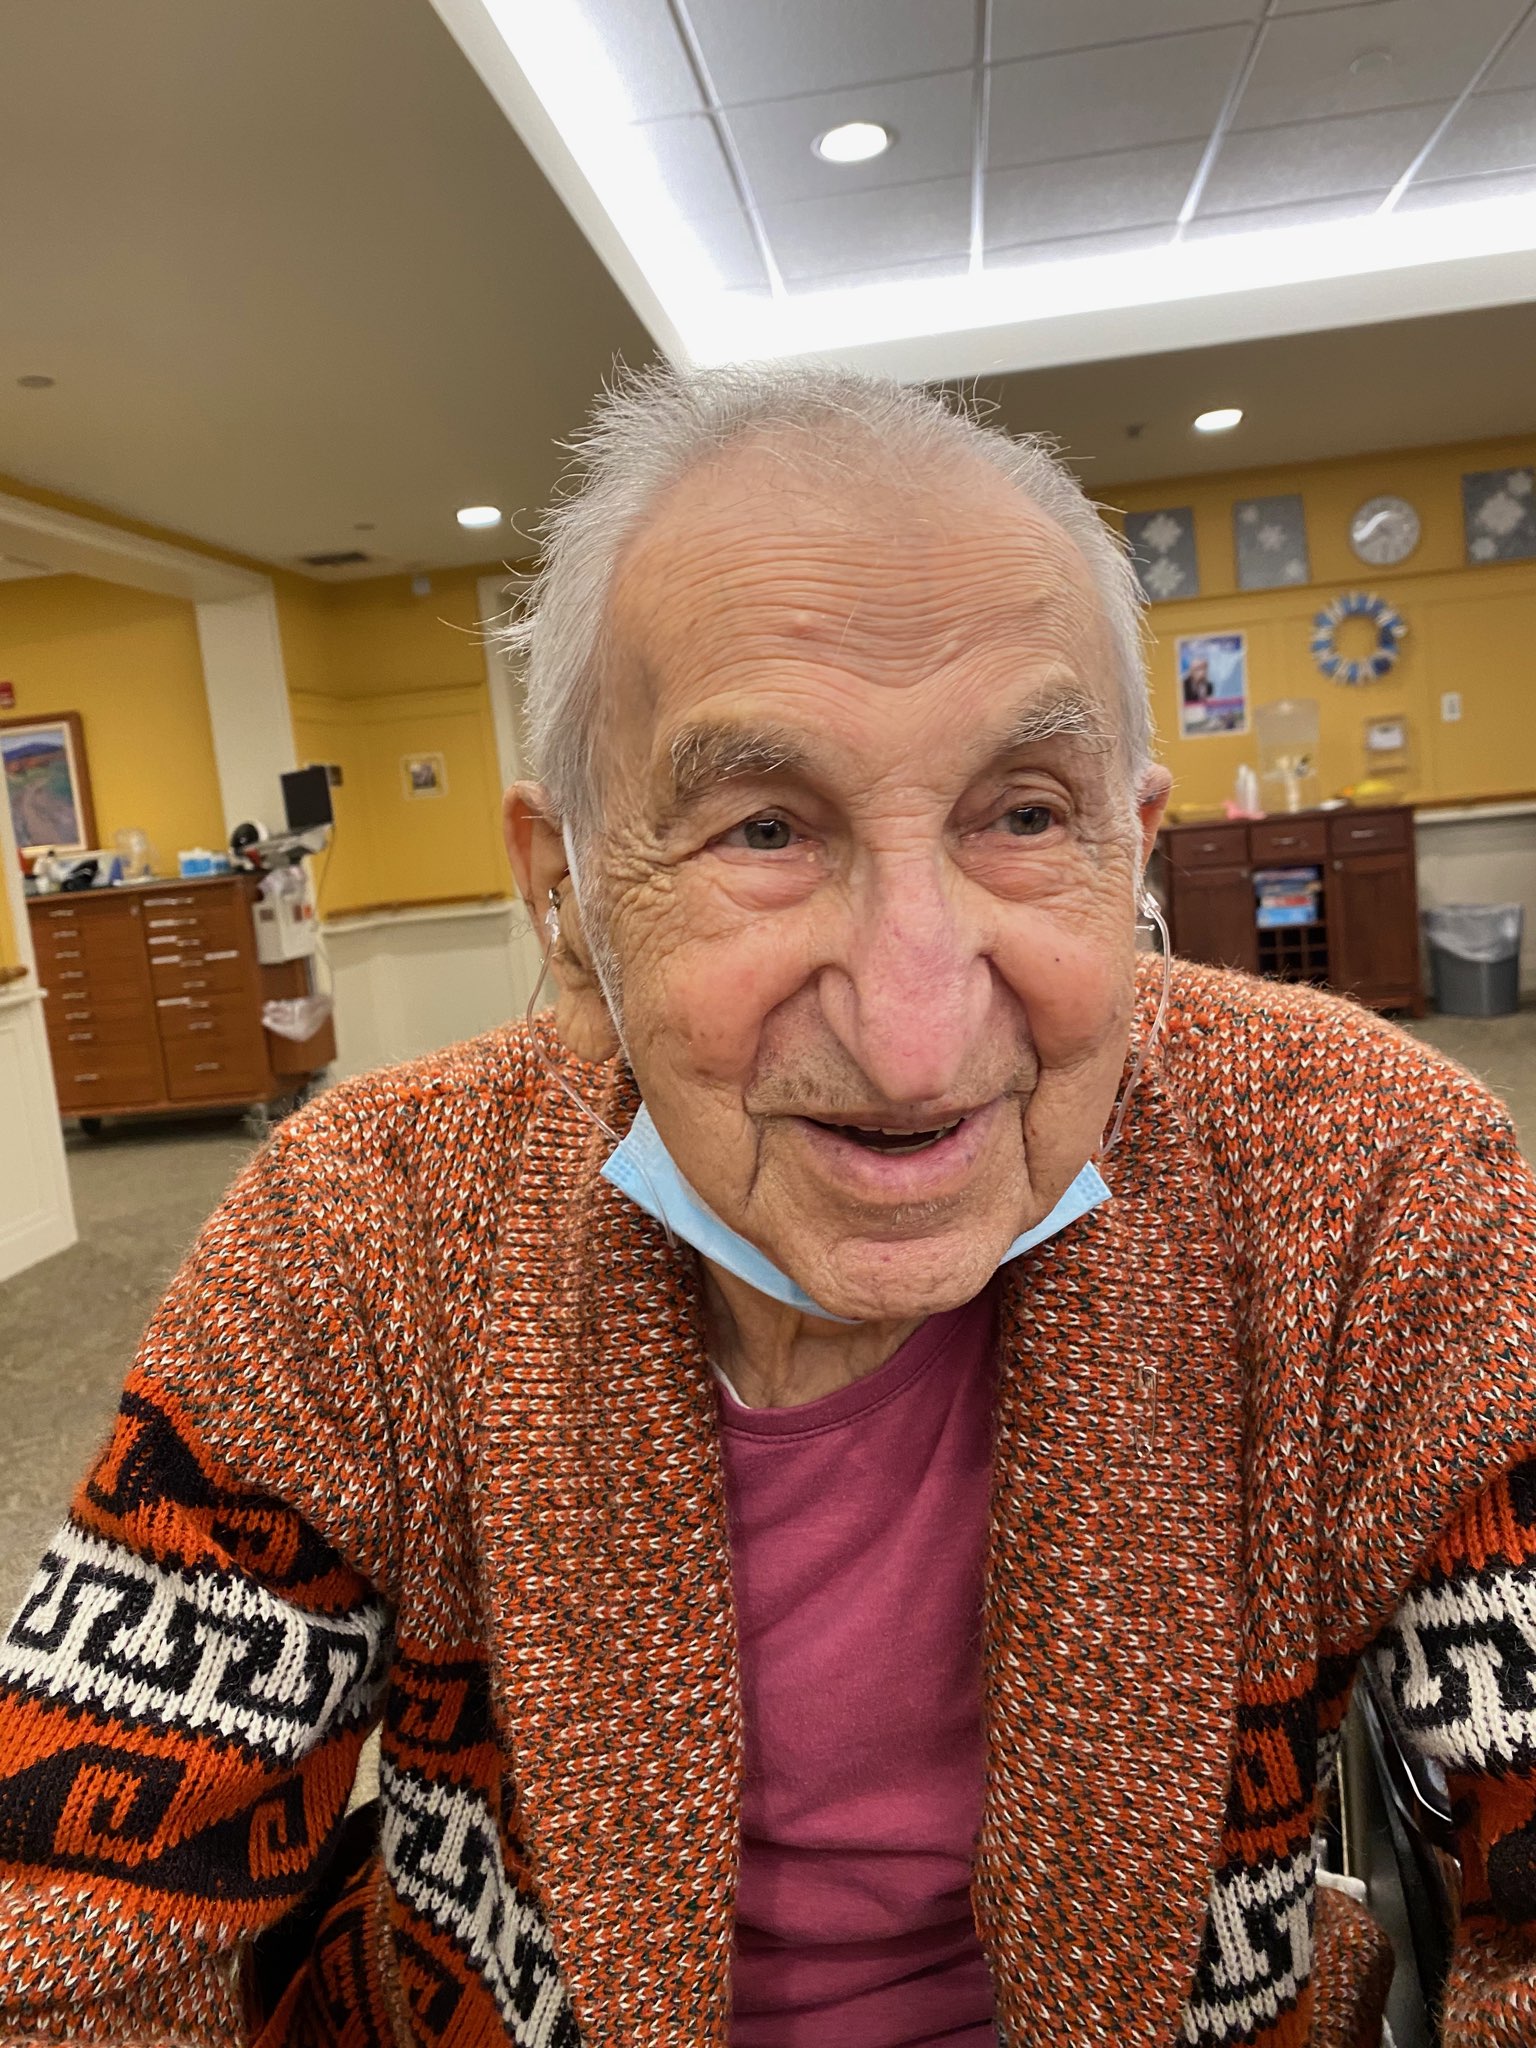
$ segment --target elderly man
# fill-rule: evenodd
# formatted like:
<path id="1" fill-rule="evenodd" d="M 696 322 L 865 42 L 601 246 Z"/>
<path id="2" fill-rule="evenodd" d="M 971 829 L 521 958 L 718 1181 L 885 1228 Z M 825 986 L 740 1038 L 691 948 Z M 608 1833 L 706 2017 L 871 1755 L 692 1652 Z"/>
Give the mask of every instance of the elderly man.
<path id="1" fill-rule="evenodd" d="M 1450 1773 L 1465 1874 L 1445 2041 L 1536 2040 L 1536 1415 L 1532 1184 L 1501 1108 L 1467 1076 L 1351 1005 L 1302 989 L 1136 959 L 1139 881 L 1169 785 L 1151 759 L 1134 590 L 1118 545 L 1046 451 L 985 431 L 926 396 L 823 371 L 736 370 L 633 381 L 599 410 L 580 488 L 556 512 L 529 628 L 529 712 L 542 781 L 508 797 L 511 860 L 550 945 L 555 1013 L 334 1091 L 282 1129 L 214 1215 L 150 1327 L 106 1447 L 4 1645 L 0 2014 L 5 2040 L 497 2044 L 534 2048 L 1284 2047 L 1368 2041 L 1379 2027 L 1379 1957 L 1364 1909 L 1317 1882 L 1313 1830 L 1353 1676 L 1371 1659 L 1410 1738 Z M 380 1796 L 338 1845 L 362 1740 L 380 1727 Z"/>

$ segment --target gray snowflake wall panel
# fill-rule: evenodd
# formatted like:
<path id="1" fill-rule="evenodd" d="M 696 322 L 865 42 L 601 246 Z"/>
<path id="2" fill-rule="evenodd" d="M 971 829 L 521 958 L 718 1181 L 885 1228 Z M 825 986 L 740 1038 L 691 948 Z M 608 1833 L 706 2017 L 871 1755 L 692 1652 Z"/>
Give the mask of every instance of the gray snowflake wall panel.
<path id="1" fill-rule="evenodd" d="M 1193 508 L 1182 506 L 1126 515 L 1126 536 L 1138 577 L 1149 600 L 1155 603 L 1198 596 L 1200 585 L 1194 537 Z"/>
<path id="2" fill-rule="evenodd" d="M 1536 557 L 1536 471 L 1528 466 L 1484 472 L 1464 473 L 1461 478 L 1466 552 L 1469 563 L 1480 564 Z"/>
<path id="3" fill-rule="evenodd" d="M 1238 501 L 1234 507 L 1234 538 L 1238 585 L 1245 591 L 1304 584 L 1311 580 L 1303 503 L 1300 494 L 1283 494 Z"/>

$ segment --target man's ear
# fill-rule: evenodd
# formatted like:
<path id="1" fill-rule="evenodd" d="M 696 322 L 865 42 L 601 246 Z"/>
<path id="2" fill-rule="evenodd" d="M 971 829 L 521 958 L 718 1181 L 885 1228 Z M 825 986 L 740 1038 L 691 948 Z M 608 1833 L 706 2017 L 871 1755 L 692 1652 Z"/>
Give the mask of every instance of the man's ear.
<path id="1" fill-rule="evenodd" d="M 555 1023 L 563 1042 L 582 1059 L 604 1060 L 620 1050 L 618 1037 L 591 960 L 560 831 L 541 785 L 519 781 L 507 791 L 502 811 L 507 852 L 518 890 L 530 912 L 556 984 Z M 551 891 L 558 902 L 557 920 L 552 918 Z"/>
<path id="2" fill-rule="evenodd" d="M 1146 769 L 1138 780 L 1136 797 L 1141 839 L 1141 868 L 1144 872 L 1152 853 L 1157 832 L 1162 822 L 1172 788 L 1173 777 L 1170 770 L 1161 764 L 1154 764 Z"/>

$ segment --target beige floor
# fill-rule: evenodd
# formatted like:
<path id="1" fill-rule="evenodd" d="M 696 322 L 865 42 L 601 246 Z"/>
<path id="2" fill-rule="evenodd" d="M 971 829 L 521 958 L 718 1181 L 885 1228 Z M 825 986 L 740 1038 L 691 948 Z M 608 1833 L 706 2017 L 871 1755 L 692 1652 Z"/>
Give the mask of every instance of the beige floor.
<path id="1" fill-rule="evenodd" d="M 0 1608 L 8 1619 L 72 1491 L 108 1425 L 121 1378 L 153 1302 L 204 1218 L 254 1146 L 238 1122 L 189 1122 L 108 1130 L 102 1140 L 70 1139 L 70 1167 L 81 1237 L 77 1246 L 0 1287 L 0 1392 L 8 1425 L 0 1442 Z M 1478 1021 L 1431 1017 L 1414 1029 L 1485 1078 L 1512 1106 L 1527 1155 L 1536 1158 L 1536 1008 L 1511 1017 Z"/>

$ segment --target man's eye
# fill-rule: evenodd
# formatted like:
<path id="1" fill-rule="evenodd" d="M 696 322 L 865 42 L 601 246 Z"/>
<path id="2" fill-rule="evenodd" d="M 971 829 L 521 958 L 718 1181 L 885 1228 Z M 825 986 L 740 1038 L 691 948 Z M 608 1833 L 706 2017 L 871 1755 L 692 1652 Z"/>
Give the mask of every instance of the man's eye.
<path id="1" fill-rule="evenodd" d="M 1036 804 L 1015 807 L 1004 814 L 1000 822 L 1011 835 L 1021 837 L 1038 836 L 1049 830 L 1055 821 L 1054 815 L 1048 806 Z"/>
<path id="2" fill-rule="evenodd" d="M 774 851 L 787 849 L 793 839 L 789 822 L 780 816 L 769 814 L 745 821 L 736 829 L 741 836 L 741 842 L 749 851 Z"/>

